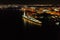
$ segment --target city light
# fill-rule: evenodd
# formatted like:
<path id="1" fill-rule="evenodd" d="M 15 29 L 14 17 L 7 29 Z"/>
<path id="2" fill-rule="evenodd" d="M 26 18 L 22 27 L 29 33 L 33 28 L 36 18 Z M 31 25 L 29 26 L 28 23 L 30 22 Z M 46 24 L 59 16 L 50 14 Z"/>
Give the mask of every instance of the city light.
<path id="1" fill-rule="evenodd" d="M 42 21 L 37 20 L 37 18 L 42 19 L 46 18 L 44 16 L 39 16 L 39 17 L 37 16 L 37 13 L 38 15 L 43 14 L 43 13 L 50 14 L 50 15 L 53 15 L 49 17 L 48 15 L 48 19 L 53 21 L 56 22 L 55 24 L 57 25 L 59 25 L 59 22 L 56 22 L 57 21 L 57 19 L 59 20 L 58 18 L 58 16 L 60 16 L 60 13 L 59 12 L 60 10 L 58 8 L 54 8 L 52 7 L 50 8 L 49 6 L 47 9 L 46 7 L 42 7 L 41 9 L 40 7 L 33 7 L 33 6 L 32 7 L 27 7 L 27 6 L 21 8 L 24 13 L 23 15 L 23 18 L 27 19 L 27 20 L 25 20 L 26 21 L 28 20 L 29 21 L 29 24 L 31 22 L 31 23 L 37 23 L 38 25 L 39 23 L 42 24 Z M 54 10 L 52 11 L 52 10 Z M 32 22 L 31 21 L 32 21 Z"/>
<path id="2" fill-rule="evenodd" d="M 60 23 L 59 22 L 55 22 L 57 23 L 55 24 L 59 26 Z"/>

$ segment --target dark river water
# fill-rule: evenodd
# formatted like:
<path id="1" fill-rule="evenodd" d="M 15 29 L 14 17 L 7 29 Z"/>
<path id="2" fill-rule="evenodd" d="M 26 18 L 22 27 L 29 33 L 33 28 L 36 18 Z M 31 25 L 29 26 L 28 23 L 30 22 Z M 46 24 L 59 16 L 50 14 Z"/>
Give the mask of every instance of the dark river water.
<path id="1" fill-rule="evenodd" d="M 43 37 L 46 37 L 46 36 L 48 37 L 48 36 L 51 36 L 50 38 L 52 39 L 54 36 L 56 40 L 58 34 L 58 36 L 60 31 L 59 30 L 60 28 L 59 28 L 59 25 L 58 26 L 57 25 L 55 25 L 56 20 L 55 22 L 53 20 L 49 20 L 44 18 L 44 19 L 38 19 L 38 20 L 42 21 L 42 26 L 35 25 L 27 22 L 26 23 L 24 23 L 23 19 L 22 19 L 23 12 L 20 11 L 19 10 L 16 10 L 13 8 L 4 9 L 4 10 L 2 10 L 0 9 L 0 19 L 1 20 L 0 23 L 9 27 L 12 27 L 10 25 L 13 25 L 15 19 L 16 20 L 16 24 L 17 26 L 16 26 L 16 36 L 18 40 L 18 38 L 21 38 L 19 36 L 21 36 L 22 32 L 24 36 L 23 37 L 24 39 L 30 38 L 29 39 L 31 38 L 32 39 L 34 37 L 35 39 L 37 39 L 37 36 L 38 38 L 42 37 L 41 40 Z M 49 35 L 47 36 L 46 33 Z M 29 36 L 32 36 L 29 38 Z M 38 37 L 39 35 L 40 37 Z M 57 21 L 60 22 L 60 21 Z M 36 33 L 38 33 L 36 34 Z M 51 33 L 49 34 L 49 33 Z M 51 35 L 51 34 L 53 34 Z M 52 35 L 54 35 L 52 36 Z M 26 37 L 26 36 L 28 36 Z M 16 14 L 16 15 L 15 15 Z M 16 18 L 16 19 L 15 18 Z M 9 26 L 8 25 L 9 25 Z M 11 29 L 10 30 L 11 30 Z M 48 33 L 47 32 L 48 32 Z M 20 33 L 21 33 L 21 34 Z M 44 36 L 45 35 L 45 36 Z M 56 36 L 55 35 L 56 35 Z"/>

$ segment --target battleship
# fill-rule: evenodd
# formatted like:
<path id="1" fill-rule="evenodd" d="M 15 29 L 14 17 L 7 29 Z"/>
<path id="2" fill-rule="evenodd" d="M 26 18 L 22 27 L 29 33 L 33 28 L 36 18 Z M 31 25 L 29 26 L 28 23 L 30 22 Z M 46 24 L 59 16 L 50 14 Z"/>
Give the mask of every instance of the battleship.
<path id="1" fill-rule="evenodd" d="M 42 22 L 30 16 L 28 18 L 25 13 L 25 11 L 23 15 L 22 14 L 23 20 L 24 20 L 30 23 L 32 23 L 36 25 L 41 25 L 42 23 Z"/>

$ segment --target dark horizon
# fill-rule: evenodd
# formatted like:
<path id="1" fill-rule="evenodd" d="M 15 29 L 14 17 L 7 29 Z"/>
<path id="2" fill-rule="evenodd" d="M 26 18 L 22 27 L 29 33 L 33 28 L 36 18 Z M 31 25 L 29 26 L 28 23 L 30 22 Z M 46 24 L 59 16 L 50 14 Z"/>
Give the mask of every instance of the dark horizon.
<path id="1" fill-rule="evenodd" d="M 58 0 L 0 0 L 0 4 L 54 4 L 55 5 L 60 4 L 60 1 Z"/>

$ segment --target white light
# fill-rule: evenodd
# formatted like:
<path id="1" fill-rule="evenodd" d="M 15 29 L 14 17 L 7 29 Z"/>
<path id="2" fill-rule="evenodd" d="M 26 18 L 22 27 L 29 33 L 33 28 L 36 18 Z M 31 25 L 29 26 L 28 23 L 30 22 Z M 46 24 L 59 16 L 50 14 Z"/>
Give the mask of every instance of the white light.
<path id="1" fill-rule="evenodd" d="M 19 6 L 14 6 L 17 7 Z"/>
<path id="2" fill-rule="evenodd" d="M 59 16 L 54 16 L 57 17 Z"/>
<path id="3" fill-rule="evenodd" d="M 55 16 L 50 16 L 53 18 L 55 18 Z"/>
<path id="4" fill-rule="evenodd" d="M 43 16 L 39 17 L 42 18 L 43 18 Z"/>
<path id="5" fill-rule="evenodd" d="M 50 11 L 46 9 L 44 10 L 42 11 L 44 12 L 48 12 Z"/>
<path id="6" fill-rule="evenodd" d="M 59 25 L 59 22 L 56 22 L 56 25 Z"/>
<path id="7" fill-rule="evenodd" d="M 35 9 L 35 7 L 30 7 L 31 9 Z"/>
<path id="8" fill-rule="evenodd" d="M 60 11 L 58 9 L 54 9 L 56 11 Z"/>

